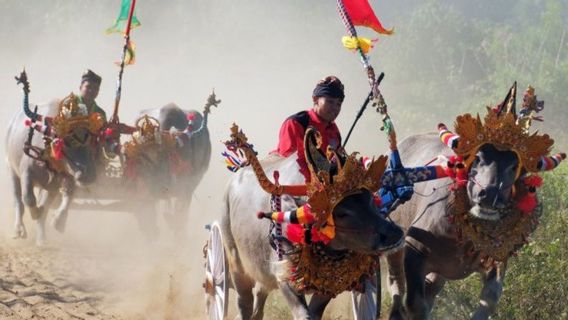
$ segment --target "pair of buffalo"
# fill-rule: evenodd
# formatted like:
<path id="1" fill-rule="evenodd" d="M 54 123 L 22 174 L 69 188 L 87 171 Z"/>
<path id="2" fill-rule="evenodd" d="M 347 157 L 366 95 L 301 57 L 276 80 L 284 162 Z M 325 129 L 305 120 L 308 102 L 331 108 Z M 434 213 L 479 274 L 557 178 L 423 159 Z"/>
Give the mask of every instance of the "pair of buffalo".
<path id="1" fill-rule="evenodd" d="M 332 214 L 335 225 L 335 236 L 326 246 L 327 251 L 336 253 L 355 251 L 363 253 L 386 253 L 389 265 L 389 281 L 393 302 L 390 319 L 425 319 L 429 317 L 435 298 L 447 280 L 464 279 L 476 271 L 482 274 L 483 287 L 478 308 L 473 315 L 473 319 L 486 319 L 494 313 L 503 288 L 506 260 L 494 263 L 474 249 L 471 241 L 463 241 L 450 218 L 456 195 L 448 186 L 453 184 L 449 177 L 418 184 L 414 197 L 391 214 L 388 220 L 379 215 L 370 190 L 362 189 L 343 199 L 334 209 Z M 321 319 L 326 306 L 333 296 L 315 292 L 308 304 L 302 291 L 295 288 L 292 281 L 282 281 L 274 262 L 279 260 L 267 237 L 270 227 L 269 221 L 253 219 L 254 212 L 271 212 L 270 195 L 264 191 L 256 180 L 257 170 L 246 168 L 232 177 L 226 192 L 221 227 L 231 282 L 238 295 L 237 302 L 241 319 L 262 319 L 266 299 L 270 291 L 280 289 L 295 319 Z M 507 218 L 507 214 L 516 204 L 519 186 L 527 173 L 517 151 L 498 143 L 481 143 L 470 156 L 465 177 L 461 181 L 467 216 L 491 224 Z M 434 159 L 443 165 L 440 155 L 451 157 L 456 151 L 441 142 L 438 134 L 423 134 L 409 137 L 399 144 L 400 155 L 408 167 L 421 166 Z M 299 172 L 295 156 L 284 158 L 272 156 L 260 162 L 269 177 L 278 170 L 282 186 L 304 184 L 304 177 Z M 297 206 L 292 197 L 282 196 L 282 211 L 293 210 Z M 545 135 L 547 145 L 543 149 L 547 154 L 553 142 Z M 503 116 L 508 119 L 517 119 L 513 109 Z M 512 125 L 504 128 L 500 135 L 507 136 Z M 311 166 L 317 167 L 318 163 L 312 162 Z"/>
<path id="2" fill-rule="evenodd" d="M 105 162 L 103 158 L 103 149 L 109 147 L 98 132 L 91 132 L 80 127 L 71 130 L 66 137 L 61 137 L 60 151 L 62 155 L 58 161 L 58 170 L 54 170 L 49 163 L 38 159 L 39 153 L 34 157 L 28 156 L 24 150 L 25 143 L 32 142 L 26 147 L 37 150 L 44 145 L 44 135 L 36 133 L 30 141 L 30 129 L 25 123 L 30 125 L 30 114 L 27 98 L 28 93 L 25 89 L 24 109 L 16 114 L 9 124 L 6 139 L 6 153 L 11 175 L 15 205 L 15 215 L 14 238 L 26 238 L 27 232 L 23 222 L 24 209 L 27 208 L 33 219 L 37 221 L 36 243 L 40 245 L 45 242 L 45 223 L 48 209 L 59 196 L 60 204 L 56 210 L 52 225 L 60 232 L 64 231 L 69 208 L 74 197 L 83 197 L 87 199 L 95 194 L 108 194 L 111 189 L 113 199 L 126 201 L 126 210 L 133 210 L 135 215 L 143 221 L 145 229 L 152 228 L 144 218 L 155 216 L 157 200 L 164 198 L 173 210 L 168 216 L 176 236 L 182 236 L 185 232 L 189 207 L 193 192 L 201 180 L 208 167 L 211 154 L 211 146 L 207 122 L 208 107 L 204 114 L 194 110 L 182 110 L 173 103 L 160 108 L 146 110 L 140 114 L 152 116 L 159 121 L 161 132 L 177 131 L 182 132 L 188 128 L 188 118 L 192 120 L 193 134 L 189 133 L 189 139 L 176 149 L 178 160 L 190 165 L 189 171 L 180 177 L 172 177 L 173 173 L 165 167 L 163 161 L 150 161 L 146 167 L 139 170 L 139 178 L 148 186 L 160 186 L 156 188 L 148 188 L 153 192 L 147 193 L 140 193 L 133 184 L 126 184 L 122 181 L 105 177 Z M 57 100 L 40 106 L 37 110 L 38 116 L 31 120 L 53 118 L 58 114 L 61 103 Z"/>

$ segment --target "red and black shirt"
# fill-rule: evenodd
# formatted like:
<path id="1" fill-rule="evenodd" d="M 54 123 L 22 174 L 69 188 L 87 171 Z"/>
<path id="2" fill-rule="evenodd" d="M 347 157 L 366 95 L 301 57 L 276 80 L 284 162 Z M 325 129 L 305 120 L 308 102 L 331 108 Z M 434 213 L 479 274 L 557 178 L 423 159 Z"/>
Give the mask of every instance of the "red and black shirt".
<path id="1" fill-rule="evenodd" d="M 295 152 L 298 152 L 298 163 L 300 167 L 300 171 L 308 182 L 310 177 L 304 152 L 304 147 L 303 143 L 305 131 L 308 126 L 313 126 L 319 131 L 322 136 L 322 151 L 326 152 L 328 145 L 335 149 L 339 148 L 341 144 L 341 136 L 338 128 L 335 122 L 327 124 L 319 118 L 313 109 L 297 113 L 285 120 L 280 129 L 279 138 L 277 149 L 273 151 L 286 158 Z"/>

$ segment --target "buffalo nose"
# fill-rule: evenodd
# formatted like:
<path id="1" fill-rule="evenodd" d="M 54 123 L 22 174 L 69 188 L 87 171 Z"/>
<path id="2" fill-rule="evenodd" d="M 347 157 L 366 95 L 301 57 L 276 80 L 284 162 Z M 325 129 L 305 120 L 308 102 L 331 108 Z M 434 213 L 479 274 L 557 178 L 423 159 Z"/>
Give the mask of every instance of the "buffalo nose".
<path id="1" fill-rule="evenodd" d="M 401 228 L 399 227 L 395 224 L 389 221 L 384 230 L 380 233 L 379 238 L 380 241 L 383 246 L 388 247 L 394 245 L 400 241 L 404 234 Z"/>
<path id="2" fill-rule="evenodd" d="M 485 206 L 492 207 L 498 207 L 503 204 L 502 203 L 504 200 L 504 196 L 500 194 L 500 189 L 495 186 L 489 186 L 485 188 L 480 190 L 478 194 L 479 203 Z"/>
<path id="3" fill-rule="evenodd" d="M 478 196 L 480 200 L 489 200 L 493 201 L 494 197 L 497 196 L 497 188 L 492 186 L 488 186 L 488 187 L 482 189 L 478 192 Z"/>

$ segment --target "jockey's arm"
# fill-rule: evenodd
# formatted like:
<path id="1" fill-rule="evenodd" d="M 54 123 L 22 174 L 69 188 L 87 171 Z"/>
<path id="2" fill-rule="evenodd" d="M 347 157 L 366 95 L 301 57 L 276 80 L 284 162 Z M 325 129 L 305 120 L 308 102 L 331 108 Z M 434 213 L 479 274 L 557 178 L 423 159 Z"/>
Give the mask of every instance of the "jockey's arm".
<path id="1" fill-rule="evenodd" d="M 132 134 L 137 130 L 136 127 L 130 126 L 126 124 L 122 123 L 119 123 L 119 130 L 120 134 L 127 134 L 131 135 Z"/>
<path id="2" fill-rule="evenodd" d="M 283 157 L 287 157 L 299 150 L 297 149 L 302 147 L 302 143 L 297 143 L 303 141 L 304 131 L 305 131 L 300 124 L 296 121 L 292 119 L 286 119 L 282 125 L 279 132 L 279 138 L 277 147 L 275 151 Z"/>

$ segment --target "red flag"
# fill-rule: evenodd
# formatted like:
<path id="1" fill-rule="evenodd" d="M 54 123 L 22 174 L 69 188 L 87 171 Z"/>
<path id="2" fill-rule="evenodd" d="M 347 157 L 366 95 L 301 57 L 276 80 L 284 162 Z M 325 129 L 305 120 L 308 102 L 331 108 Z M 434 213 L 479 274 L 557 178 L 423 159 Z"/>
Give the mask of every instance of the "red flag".
<path id="1" fill-rule="evenodd" d="M 344 6 L 353 24 L 357 26 L 362 26 L 370 28 L 379 33 L 388 35 L 393 33 L 393 29 L 388 30 L 384 28 L 376 16 L 371 7 L 368 0 L 343 0 Z"/>

